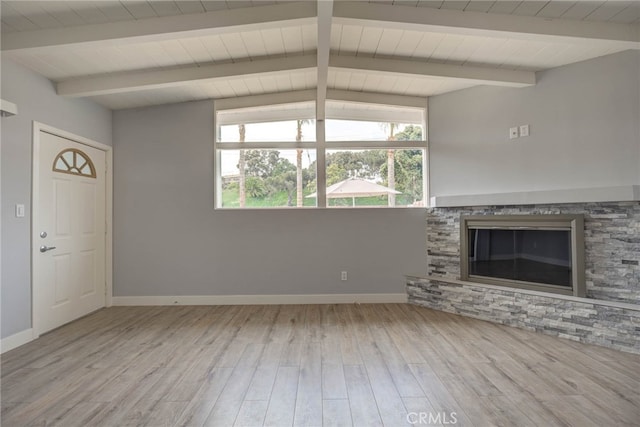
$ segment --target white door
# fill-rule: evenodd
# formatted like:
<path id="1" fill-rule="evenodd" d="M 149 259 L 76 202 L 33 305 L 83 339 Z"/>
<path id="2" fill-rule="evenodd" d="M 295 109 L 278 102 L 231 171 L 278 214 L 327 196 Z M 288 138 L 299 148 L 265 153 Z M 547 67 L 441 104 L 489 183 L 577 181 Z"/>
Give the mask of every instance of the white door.
<path id="1" fill-rule="evenodd" d="M 105 253 L 106 153 L 95 148 L 44 132 L 40 131 L 38 182 L 37 206 L 38 212 L 34 217 L 33 255 L 34 259 L 34 315 L 37 319 L 38 333 L 46 332 L 105 306 Z"/>

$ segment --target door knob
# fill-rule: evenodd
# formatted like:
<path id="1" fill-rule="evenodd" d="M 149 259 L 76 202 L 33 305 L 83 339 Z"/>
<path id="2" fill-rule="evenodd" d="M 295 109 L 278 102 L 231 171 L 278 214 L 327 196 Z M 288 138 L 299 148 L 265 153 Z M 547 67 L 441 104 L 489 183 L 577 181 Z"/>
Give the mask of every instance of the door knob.
<path id="1" fill-rule="evenodd" d="M 56 249 L 56 247 L 55 246 L 51 247 L 48 247 L 44 245 L 41 245 L 39 249 L 41 253 L 44 253 L 50 250 Z"/>

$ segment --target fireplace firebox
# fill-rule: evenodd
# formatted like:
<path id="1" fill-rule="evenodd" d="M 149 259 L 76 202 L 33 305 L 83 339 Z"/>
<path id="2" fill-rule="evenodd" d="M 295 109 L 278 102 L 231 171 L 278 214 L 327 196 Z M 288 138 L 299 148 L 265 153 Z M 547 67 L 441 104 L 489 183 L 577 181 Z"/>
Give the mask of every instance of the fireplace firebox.
<path id="1" fill-rule="evenodd" d="M 481 283 L 585 297 L 584 264 L 584 219 L 582 215 L 551 215 L 503 215 L 461 216 L 460 231 L 461 279 Z"/>

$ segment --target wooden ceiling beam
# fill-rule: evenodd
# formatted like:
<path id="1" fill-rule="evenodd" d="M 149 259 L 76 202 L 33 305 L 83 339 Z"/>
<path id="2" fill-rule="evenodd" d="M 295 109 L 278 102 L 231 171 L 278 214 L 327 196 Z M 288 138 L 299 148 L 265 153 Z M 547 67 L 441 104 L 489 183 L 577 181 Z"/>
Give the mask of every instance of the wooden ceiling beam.
<path id="1" fill-rule="evenodd" d="M 318 35 L 317 42 L 317 87 L 316 116 L 317 120 L 324 120 L 325 116 L 325 103 L 327 91 L 328 74 L 330 55 L 330 45 L 332 22 L 333 0 L 317 1 L 317 31 Z"/>
<path id="2" fill-rule="evenodd" d="M 432 63 L 407 59 L 388 59 L 348 56 L 331 56 L 329 68 L 353 71 L 382 73 L 387 74 L 399 74 L 413 76 L 460 79 L 474 82 L 478 84 L 513 87 L 523 87 L 535 85 L 536 77 L 534 72 L 514 70 L 490 67 L 483 67 Z"/>
<path id="3" fill-rule="evenodd" d="M 316 54 L 279 58 L 274 58 L 234 63 L 218 64 L 203 66 L 193 66 L 162 70 L 142 70 L 131 72 L 116 73 L 77 78 L 62 81 L 57 84 L 57 93 L 62 96 L 73 97 L 82 97 L 104 95 L 170 87 L 198 83 L 205 83 L 219 79 L 240 79 L 255 75 L 266 75 L 290 71 L 313 70 L 316 66 Z"/>
<path id="4" fill-rule="evenodd" d="M 82 97 L 104 95 L 203 83 L 220 79 L 242 79 L 250 76 L 271 74 L 291 71 L 312 70 L 317 67 L 317 54 L 310 54 L 302 56 L 263 59 L 233 63 L 183 67 L 164 70 L 140 70 L 131 72 L 115 73 L 69 79 L 57 83 L 57 93 L 62 96 L 75 97 Z M 466 66 L 423 62 L 407 59 L 388 59 L 329 55 L 327 63 L 327 69 L 389 74 L 438 78 L 462 79 L 480 84 L 513 87 L 524 87 L 533 85 L 537 82 L 534 72 L 503 69 L 499 68 Z M 322 107 L 317 110 L 323 112 L 328 90 L 326 80 L 323 87 L 316 90 L 316 103 L 322 102 Z"/>

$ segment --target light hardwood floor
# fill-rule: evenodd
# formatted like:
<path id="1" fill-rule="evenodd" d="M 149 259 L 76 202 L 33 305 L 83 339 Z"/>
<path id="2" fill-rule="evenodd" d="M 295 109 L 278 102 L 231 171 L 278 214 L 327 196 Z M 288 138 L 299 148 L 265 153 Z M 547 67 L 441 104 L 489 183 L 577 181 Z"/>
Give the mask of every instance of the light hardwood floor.
<path id="1" fill-rule="evenodd" d="M 315 305 L 182 307 L 116 307 L 105 309 L 63 327 L 2 356 L 2 426 L 262 426 L 379 425 L 400 426 L 422 420 L 422 425 L 438 425 L 511 426 L 607 426 L 640 425 L 640 356 L 610 350 L 404 304 L 363 305 Z"/>

